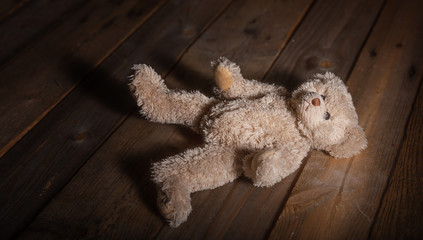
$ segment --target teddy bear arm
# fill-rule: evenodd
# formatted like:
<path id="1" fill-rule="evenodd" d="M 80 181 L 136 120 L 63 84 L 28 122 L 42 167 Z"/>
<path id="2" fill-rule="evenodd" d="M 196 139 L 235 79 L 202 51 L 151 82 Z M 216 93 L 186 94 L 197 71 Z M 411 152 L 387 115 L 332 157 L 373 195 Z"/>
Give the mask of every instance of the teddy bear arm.
<path id="1" fill-rule="evenodd" d="M 215 80 L 218 87 L 218 93 L 227 99 L 244 98 L 255 98 L 263 96 L 269 93 L 274 93 L 278 94 L 287 95 L 288 91 L 284 87 L 271 84 L 264 83 L 256 80 L 251 80 L 245 79 L 242 75 L 238 66 L 234 63 L 225 58 L 220 58 L 217 66 L 215 70 Z"/>
<path id="2" fill-rule="evenodd" d="M 244 98 L 257 98 L 265 95 L 270 93 L 274 93 L 280 95 L 287 95 L 288 91 L 284 87 L 271 84 L 264 83 L 256 80 L 250 80 L 240 77 L 233 77 L 227 73 L 227 75 L 221 79 L 217 78 L 216 77 L 216 81 L 220 91 L 220 93 L 223 97 L 227 99 Z M 218 76 L 223 76 L 221 75 L 215 75 Z"/>
<path id="3" fill-rule="evenodd" d="M 193 92 L 188 92 L 183 90 L 169 89 L 165 84 L 161 76 L 150 66 L 143 64 L 139 64 L 133 66 L 134 74 L 130 79 L 129 87 L 140 108 L 140 113 L 145 116 L 148 120 L 155 122 L 163 123 L 182 124 L 191 128 L 196 131 L 197 131 L 199 120 L 207 109 L 217 101 L 213 98 L 210 98 L 197 91 Z"/>
<path id="4" fill-rule="evenodd" d="M 328 147 L 327 152 L 332 156 L 336 158 L 348 158 L 354 156 L 367 147 L 367 140 L 365 134 L 363 130 L 360 126 L 357 126 L 353 128 L 347 133 L 348 135 L 344 141 L 339 144 L 333 145 Z"/>
<path id="5" fill-rule="evenodd" d="M 287 91 L 284 87 L 266 83 L 260 82 L 256 80 L 250 80 L 244 79 L 233 84 L 233 85 L 228 91 L 223 91 L 223 95 L 228 99 L 239 98 L 258 98 L 268 94 L 273 93 L 279 95 L 287 95 Z"/>
<path id="6" fill-rule="evenodd" d="M 293 149 L 281 148 L 273 148 L 269 149 L 266 149 L 257 153 L 246 156 L 243 162 L 243 167 L 244 173 L 247 177 L 251 178 L 255 186 L 264 187 L 268 187 L 273 185 L 297 170 L 301 164 L 302 159 L 305 157 L 308 151 L 304 150 L 300 151 L 296 150 L 292 151 L 289 151 Z"/>

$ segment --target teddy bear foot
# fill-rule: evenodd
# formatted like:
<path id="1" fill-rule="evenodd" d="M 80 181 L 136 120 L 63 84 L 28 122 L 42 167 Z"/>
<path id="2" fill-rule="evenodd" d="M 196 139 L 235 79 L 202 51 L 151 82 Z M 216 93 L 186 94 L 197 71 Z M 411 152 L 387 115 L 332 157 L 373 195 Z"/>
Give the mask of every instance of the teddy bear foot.
<path id="1" fill-rule="evenodd" d="M 233 81 L 231 72 L 222 64 L 219 64 L 216 69 L 215 72 L 215 80 L 218 87 L 223 91 L 227 91 L 232 85 Z"/>
<path id="2" fill-rule="evenodd" d="M 174 187 L 169 189 L 159 188 L 157 190 L 158 194 L 157 203 L 159 209 L 164 218 L 168 221 L 170 226 L 174 228 L 178 227 L 181 224 L 186 221 L 192 209 L 190 202 L 190 196 L 189 192 L 183 189 L 179 189 Z"/>

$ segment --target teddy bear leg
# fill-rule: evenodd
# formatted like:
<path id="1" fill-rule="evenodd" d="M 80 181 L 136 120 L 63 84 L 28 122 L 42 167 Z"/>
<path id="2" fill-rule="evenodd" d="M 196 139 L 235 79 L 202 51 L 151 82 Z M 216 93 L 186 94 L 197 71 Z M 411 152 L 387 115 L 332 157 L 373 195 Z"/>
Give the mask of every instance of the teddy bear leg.
<path id="1" fill-rule="evenodd" d="M 262 151 L 248 155 L 243 159 L 243 165 L 244 175 L 252 179 L 254 185 L 261 187 L 268 187 L 273 185 L 297 170 L 306 154 L 306 152 L 302 154 L 293 154 L 292 152 L 279 150 L 280 149 L 267 149 Z"/>
<path id="2" fill-rule="evenodd" d="M 153 165 L 153 180 L 157 183 L 158 189 L 158 206 L 162 214 L 169 222 L 171 227 L 176 227 L 187 220 L 187 218 L 191 211 L 190 197 L 190 193 L 203 190 L 216 188 L 234 180 L 242 174 L 242 169 L 238 155 L 234 149 L 211 145 L 204 146 L 206 147 L 190 149 L 182 154 L 170 157 Z"/>
<path id="3" fill-rule="evenodd" d="M 157 205 L 160 211 L 164 218 L 168 220 L 171 227 L 176 227 L 185 222 L 192 209 L 190 201 L 190 193 L 188 189 L 178 177 L 172 177 L 161 183 L 157 184 Z"/>
<path id="4" fill-rule="evenodd" d="M 218 93 L 227 99 L 242 98 L 253 98 L 260 97 L 268 93 L 273 92 L 278 93 L 283 95 L 288 93 L 285 88 L 271 84 L 268 84 L 254 80 L 248 80 L 243 77 L 240 70 L 239 66 L 227 59 L 228 58 L 221 57 L 217 62 L 215 70 L 215 80 L 218 87 Z"/>

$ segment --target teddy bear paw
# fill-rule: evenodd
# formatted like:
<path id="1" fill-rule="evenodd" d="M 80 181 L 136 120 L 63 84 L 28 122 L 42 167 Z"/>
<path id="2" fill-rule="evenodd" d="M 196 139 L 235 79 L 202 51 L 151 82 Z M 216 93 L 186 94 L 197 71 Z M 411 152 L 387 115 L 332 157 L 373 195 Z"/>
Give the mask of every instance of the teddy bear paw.
<path id="1" fill-rule="evenodd" d="M 279 152 L 276 151 L 272 149 L 263 152 L 259 154 L 252 160 L 255 165 L 256 171 L 256 176 L 253 183 L 255 186 L 264 187 L 269 187 L 280 181 L 281 177 L 278 171 L 280 163 L 282 156 L 280 156 Z"/>
<path id="2" fill-rule="evenodd" d="M 188 216 L 192 209 L 190 202 L 190 198 L 189 193 L 182 191 L 174 189 L 171 191 L 163 191 L 160 189 L 158 189 L 158 196 L 157 200 L 159 209 L 163 216 L 169 223 L 170 226 L 175 228 L 187 220 Z"/>
<path id="3" fill-rule="evenodd" d="M 281 176 L 278 172 L 278 170 L 282 156 L 278 152 L 273 149 L 269 149 L 254 155 L 250 155 L 245 158 L 243 164 L 244 173 L 247 177 L 251 178 L 255 186 L 264 187 L 272 186 L 273 185 L 281 180 Z"/>
<path id="4" fill-rule="evenodd" d="M 231 72 L 224 66 L 221 64 L 219 64 L 216 69 L 215 72 L 215 79 L 216 83 L 220 90 L 225 91 L 229 90 L 229 89 L 232 85 L 233 81 Z"/>

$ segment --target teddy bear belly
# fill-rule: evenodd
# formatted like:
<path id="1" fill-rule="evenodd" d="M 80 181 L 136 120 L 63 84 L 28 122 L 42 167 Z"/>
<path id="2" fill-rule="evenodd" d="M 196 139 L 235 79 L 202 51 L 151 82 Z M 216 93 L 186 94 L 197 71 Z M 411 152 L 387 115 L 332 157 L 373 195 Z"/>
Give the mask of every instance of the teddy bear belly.
<path id="1" fill-rule="evenodd" d="M 223 145 L 229 145 L 244 149 L 261 149 L 271 147 L 277 144 L 283 145 L 299 135 L 298 131 L 295 127 L 295 123 L 294 118 L 284 111 L 274 111 L 270 109 L 266 109 L 263 111 L 248 111 L 245 109 L 237 109 L 239 110 L 224 113 L 218 118 L 209 122 L 208 126 L 205 132 L 205 140 L 209 143 L 217 143 Z"/>

